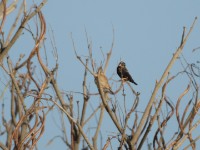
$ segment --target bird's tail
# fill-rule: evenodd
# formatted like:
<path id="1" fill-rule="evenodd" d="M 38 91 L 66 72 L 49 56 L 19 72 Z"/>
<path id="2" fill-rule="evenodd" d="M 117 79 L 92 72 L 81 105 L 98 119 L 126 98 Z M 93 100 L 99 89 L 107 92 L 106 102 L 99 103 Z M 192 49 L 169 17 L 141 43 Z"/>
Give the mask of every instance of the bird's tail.
<path id="1" fill-rule="evenodd" d="M 135 83 L 133 84 L 138 85 L 133 79 L 132 83 Z"/>

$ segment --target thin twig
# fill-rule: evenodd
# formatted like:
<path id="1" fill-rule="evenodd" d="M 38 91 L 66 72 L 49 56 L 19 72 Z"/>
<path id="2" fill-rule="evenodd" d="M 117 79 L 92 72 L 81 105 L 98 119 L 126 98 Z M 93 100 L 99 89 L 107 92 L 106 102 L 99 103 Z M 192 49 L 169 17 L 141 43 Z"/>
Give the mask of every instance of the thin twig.
<path id="1" fill-rule="evenodd" d="M 160 85 L 161 87 L 163 83 L 174 63 L 182 51 L 188 39 L 188 38 L 192 31 L 197 20 L 197 17 L 196 17 L 188 33 L 184 39 L 182 43 L 176 51 L 171 59 L 162 76 L 159 81 L 156 85 L 153 92 L 148 104 L 147 105 L 147 106 L 143 115 L 141 119 L 137 130 L 134 136 L 131 141 L 132 149 L 138 140 L 138 138 L 141 134 L 142 129 L 146 119 L 148 116 L 149 111 L 153 103 L 157 93 L 160 88 Z"/>

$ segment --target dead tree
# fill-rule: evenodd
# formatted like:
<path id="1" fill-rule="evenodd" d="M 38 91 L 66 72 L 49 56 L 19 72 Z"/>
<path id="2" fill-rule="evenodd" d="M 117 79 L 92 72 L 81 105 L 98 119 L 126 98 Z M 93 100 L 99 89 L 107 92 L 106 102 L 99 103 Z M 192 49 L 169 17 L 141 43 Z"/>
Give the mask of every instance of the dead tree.
<path id="1" fill-rule="evenodd" d="M 14 1 L 10 6 L 7 6 L 7 0 L 2 0 L 0 6 L 0 16 L 1 20 L 0 29 L 1 42 L 0 53 L 1 71 L 6 78 L 1 82 L 4 88 L 0 98 L 2 105 L 1 115 L 2 123 L 2 131 L 0 131 L 0 135 L 6 137 L 4 142 L 0 140 L 0 147 L 5 150 L 14 149 L 35 149 L 40 138 L 45 131 L 46 124 L 46 117 L 53 108 L 58 108 L 61 119 L 62 135 L 60 136 L 68 149 L 78 150 L 79 149 L 105 149 L 110 148 L 114 142 L 118 144 L 118 149 L 142 149 L 148 141 L 148 148 L 152 150 L 151 143 L 154 149 L 178 149 L 185 143 L 189 141 L 189 143 L 185 148 L 192 147 L 192 149 L 197 149 L 196 143 L 199 139 L 199 135 L 194 135 L 194 131 L 199 127 L 199 122 L 198 111 L 200 106 L 198 93 L 199 89 L 199 85 L 198 80 L 200 76 L 198 64 L 189 64 L 184 57 L 180 55 L 195 25 L 197 19 L 196 17 L 187 34 L 184 28 L 180 45 L 173 55 L 161 78 L 155 83 L 155 87 L 146 107 L 140 115 L 137 110 L 141 93 L 135 91 L 133 87 L 127 82 L 122 80 L 118 81 L 111 80 L 117 89 L 113 90 L 111 82 L 106 74 L 113 51 L 114 41 L 114 30 L 113 33 L 113 39 L 111 47 L 104 60 L 98 63 L 93 55 L 92 42 L 89 40 L 86 32 L 88 54 L 86 59 L 80 57 L 76 48 L 74 40 L 71 35 L 75 55 L 77 59 L 82 65 L 85 70 L 83 76 L 82 91 L 76 92 L 72 91 L 68 92 L 62 91 L 57 83 L 58 65 L 58 57 L 55 44 L 53 45 L 55 62 L 54 68 L 47 65 L 48 59 L 44 60 L 41 56 L 42 54 L 41 49 L 45 44 L 44 40 L 46 36 L 46 22 L 41 10 L 47 1 L 43 0 L 40 4 L 27 11 L 25 1 L 23 1 L 13 24 L 8 33 L 4 33 L 4 26 L 6 19 L 10 12 L 15 11 L 15 6 L 18 1 Z M 21 35 L 24 31 L 32 36 L 34 43 L 30 52 L 27 57 L 21 53 L 17 62 L 10 59 L 10 57 L 6 57 Z M 174 107 L 170 100 L 170 96 L 167 90 L 176 79 L 186 74 L 188 81 L 188 85 L 178 98 Z M 113 123 L 113 128 L 118 129 L 116 133 L 107 137 L 106 143 L 100 143 L 101 137 L 102 124 L 106 112 Z M 174 75 L 169 74 L 170 70 L 175 62 L 180 58 L 184 60 L 182 62 L 183 70 Z M 169 122 L 175 117 L 177 124 L 177 131 L 170 136 L 166 137 L 165 134 L 170 128 Z M 87 131 L 91 130 L 85 127 L 96 117 L 96 125 L 93 130 L 91 138 Z M 92 112 L 86 113 L 93 99 L 100 99 L 99 105 L 92 109 Z M 89 85 L 88 81 L 91 77 L 88 74 L 92 75 L 92 83 L 96 88 L 97 93 L 92 93 L 88 87 Z M 127 99 L 125 92 L 127 90 L 131 92 L 133 101 L 131 105 L 126 103 Z M 6 113 L 5 104 L 10 99 L 10 106 L 9 115 Z M 81 94 L 82 106 L 74 97 Z M 123 106 L 116 104 L 119 100 L 123 102 Z M 56 137 L 54 137 L 48 142 L 53 142 Z M 152 127 L 156 127 L 156 131 L 152 131 Z M 36 21 L 30 26 L 27 24 Z M 122 98 L 118 95 L 122 92 Z M 154 137 L 149 134 L 153 132 Z M 190 96 L 189 101 L 186 97 Z M 66 127 L 67 122 L 70 126 Z M 80 145 L 83 140 L 83 146 Z"/>

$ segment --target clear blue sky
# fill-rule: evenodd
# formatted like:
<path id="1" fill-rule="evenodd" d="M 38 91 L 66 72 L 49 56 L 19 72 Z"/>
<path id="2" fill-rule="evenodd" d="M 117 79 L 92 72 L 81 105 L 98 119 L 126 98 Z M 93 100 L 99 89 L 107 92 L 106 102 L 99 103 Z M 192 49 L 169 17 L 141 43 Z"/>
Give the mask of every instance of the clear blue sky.
<path id="1" fill-rule="evenodd" d="M 45 17 L 48 29 L 52 28 L 54 31 L 59 57 L 59 67 L 58 83 L 62 90 L 69 91 L 82 91 L 81 87 L 82 83 L 84 67 L 76 59 L 73 50 L 72 43 L 70 37 L 70 33 L 72 33 L 76 46 L 78 52 L 81 56 L 85 56 L 87 52 L 87 46 L 85 34 L 85 27 L 89 37 L 93 42 L 93 52 L 98 64 L 98 66 L 102 60 L 100 49 L 101 46 L 105 54 L 110 48 L 112 40 L 112 32 L 113 26 L 115 31 L 115 42 L 112 56 L 107 74 L 108 78 L 116 71 L 116 67 L 120 60 L 124 60 L 128 68 L 134 79 L 139 84 L 133 88 L 141 93 L 140 100 L 140 105 L 141 111 L 145 108 L 155 84 L 155 81 L 160 78 L 173 53 L 180 43 L 183 26 L 187 27 L 187 32 L 196 15 L 200 20 L 200 1 L 196 0 L 191 1 L 183 0 L 177 0 L 159 1 L 161 0 L 147 1 L 142 0 L 140 1 L 130 0 L 124 1 L 108 0 L 110 1 L 103 0 L 99 1 L 91 0 L 77 1 L 79 0 L 60 0 L 58 1 L 49 1 L 42 11 Z M 50 146 L 45 147 L 49 139 L 57 135 L 61 134 L 58 127 L 53 122 L 53 117 L 48 115 L 46 131 L 44 135 L 39 143 L 38 148 L 52 150 L 57 148 L 61 149 L 65 149 L 64 144 L 57 139 Z M 192 53 L 192 49 L 200 46 L 200 21 L 199 19 L 184 50 L 184 56 L 191 62 L 195 61 L 198 57 Z M 182 83 L 180 79 L 180 87 L 177 87 L 178 93 L 173 89 L 169 89 L 168 95 L 174 98 L 173 101 L 176 102 L 176 97 L 185 89 L 187 81 Z M 104 119 L 102 132 L 104 143 L 108 135 L 113 133 L 109 132 L 106 122 L 111 119 L 106 115 L 108 119 Z M 180 71 L 180 63 L 178 63 L 171 69 L 175 72 Z M 68 72 L 68 68 L 73 69 L 73 74 Z M 91 123 L 86 127 L 93 127 L 96 125 Z M 126 90 L 127 97 L 131 97 L 128 90 Z M 55 112 L 54 119 L 58 121 L 58 117 Z M 91 87 L 91 91 L 95 92 L 97 90 Z M 49 46 L 49 52 L 51 55 L 51 46 Z M 95 99 L 96 103 L 99 104 L 98 99 Z M 119 79 L 115 74 L 114 79 Z M 91 79 L 91 86 L 94 87 Z M 92 137 L 93 133 L 89 135 Z M 113 131 L 116 132 L 115 128 Z"/>

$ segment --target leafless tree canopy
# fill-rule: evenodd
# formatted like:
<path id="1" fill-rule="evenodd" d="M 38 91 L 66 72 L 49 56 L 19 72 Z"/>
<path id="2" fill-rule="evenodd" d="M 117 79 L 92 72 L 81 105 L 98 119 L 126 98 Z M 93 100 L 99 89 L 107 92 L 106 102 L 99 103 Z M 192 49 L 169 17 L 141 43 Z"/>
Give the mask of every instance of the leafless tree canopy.
<path id="1" fill-rule="evenodd" d="M 0 4 L 0 17 L 1 21 L 0 26 L 0 51 L 1 87 L 0 92 L 1 114 L 0 135 L 5 139 L 0 141 L 0 146 L 2 150 L 19 149 L 37 149 L 37 144 L 41 137 L 45 131 L 47 117 L 55 107 L 60 117 L 61 135 L 51 135 L 52 139 L 46 142 L 48 146 L 57 138 L 61 139 L 68 149 L 78 150 L 79 149 L 113 149 L 113 143 L 117 144 L 118 149 L 128 149 L 132 150 L 147 147 L 150 149 L 171 149 L 188 148 L 197 149 L 196 143 L 198 142 L 200 135 L 194 132 L 199 128 L 200 121 L 198 111 L 200 106 L 199 95 L 199 85 L 200 71 L 198 62 L 190 64 L 182 54 L 185 45 L 195 25 L 197 18 L 195 18 L 188 31 L 184 27 L 180 43 L 169 62 L 160 79 L 156 81 L 152 94 L 143 110 L 138 111 L 138 106 L 140 102 L 140 93 L 134 90 L 134 87 L 128 82 L 121 80 L 119 81 L 111 80 L 105 75 L 112 56 L 114 43 L 114 28 L 113 31 L 113 39 L 110 49 L 105 58 L 101 58 L 103 63 L 99 64 L 96 61 L 95 55 L 93 55 L 92 42 L 88 38 L 86 30 L 87 45 L 88 47 L 87 57 L 81 57 L 76 49 L 76 40 L 71 33 L 71 39 L 74 53 L 76 57 L 75 61 L 79 61 L 84 69 L 83 78 L 82 91 L 76 92 L 67 92 L 62 90 L 57 83 L 57 76 L 59 68 L 57 50 L 54 37 L 50 38 L 52 46 L 54 50 L 54 67 L 48 66 L 48 58 L 50 53 L 46 54 L 46 59 L 40 56 L 46 51 L 45 46 L 46 30 L 47 30 L 45 18 L 41 10 L 48 0 L 44 0 L 37 4 L 33 5 L 29 8 L 25 1 L 19 4 L 18 0 L 14 1 L 8 5 L 7 0 L 2 0 Z M 17 55 L 18 61 L 13 60 L 8 56 L 13 54 L 11 50 L 21 37 L 23 32 L 32 36 L 33 46 L 28 56 L 21 54 Z M 176 80 L 183 77 L 189 82 L 184 91 L 178 91 L 180 94 L 177 100 L 170 100 L 170 94 L 168 91 L 174 82 L 178 87 Z M 113 123 L 113 127 L 118 132 L 103 137 L 106 142 L 101 144 L 101 134 L 103 119 L 107 116 Z M 6 19 L 13 10 L 17 14 L 9 31 L 5 32 L 5 27 Z M 183 67 L 175 74 L 170 74 L 171 67 L 178 61 Z M 96 125 L 92 133 L 89 137 L 87 125 L 96 117 Z M 99 98 L 99 105 L 90 112 L 86 112 L 95 98 Z M 88 79 L 93 78 L 93 85 L 97 87 L 98 93 L 93 93 L 89 89 Z M 128 105 L 125 90 L 131 91 L 132 95 L 133 103 Z M 78 102 L 74 98 L 78 94 L 81 98 Z M 171 126 L 171 120 L 175 121 L 177 126 Z M 198 49 L 194 49 L 193 53 L 198 53 Z M 20 9 L 16 9 L 16 5 L 20 5 Z M 118 88 L 114 89 L 111 82 Z M 79 104 L 80 100 L 84 103 Z M 118 101 L 124 102 L 119 104 Z M 9 110 L 4 109 L 9 107 Z"/>

